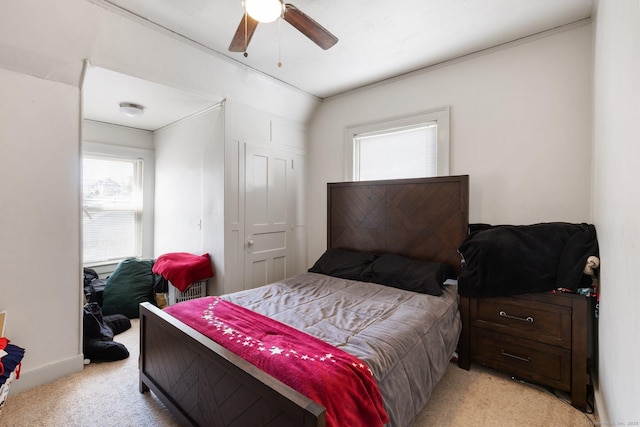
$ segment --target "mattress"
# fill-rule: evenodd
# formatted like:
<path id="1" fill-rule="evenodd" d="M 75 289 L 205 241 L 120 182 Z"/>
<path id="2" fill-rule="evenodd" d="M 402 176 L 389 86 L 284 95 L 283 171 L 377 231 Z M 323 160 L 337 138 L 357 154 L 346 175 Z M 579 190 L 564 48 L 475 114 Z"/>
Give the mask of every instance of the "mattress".
<path id="1" fill-rule="evenodd" d="M 442 296 L 434 296 L 402 290 L 372 283 L 342 279 L 315 273 L 305 273 L 272 284 L 223 296 L 227 300 L 282 322 L 323 340 L 357 357 L 368 365 L 377 380 L 392 427 L 410 427 L 416 416 L 428 400 L 435 386 L 445 373 L 450 359 L 456 348 L 461 329 L 456 287 L 446 287 Z"/>

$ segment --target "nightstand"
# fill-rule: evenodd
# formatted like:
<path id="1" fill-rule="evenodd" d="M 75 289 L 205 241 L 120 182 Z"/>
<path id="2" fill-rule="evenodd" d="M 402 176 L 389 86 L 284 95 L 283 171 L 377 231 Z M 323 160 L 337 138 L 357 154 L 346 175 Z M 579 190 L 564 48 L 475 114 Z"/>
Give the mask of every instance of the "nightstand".
<path id="1" fill-rule="evenodd" d="M 459 366 L 467 370 L 472 362 L 507 373 L 528 381 L 544 385 L 570 393 L 572 406 L 584 411 L 587 405 L 588 359 L 591 355 L 592 298 L 576 294 L 547 292 L 506 297 L 482 298 L 460 297 L 460 308 L 463 324 L 463 329 L 459 345 Z"/>

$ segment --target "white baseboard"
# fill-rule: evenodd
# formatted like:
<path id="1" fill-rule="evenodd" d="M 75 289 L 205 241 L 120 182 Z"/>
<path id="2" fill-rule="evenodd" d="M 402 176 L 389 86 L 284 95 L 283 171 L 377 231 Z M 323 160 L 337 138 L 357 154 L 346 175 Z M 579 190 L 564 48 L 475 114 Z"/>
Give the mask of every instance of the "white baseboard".
<path id="1" fill-rule="evenodd" d="M 84 358 L 82 353 L 72 357 L 55 363 L 30 370 L 25 370 L 23 364 L 19 379 L 12 381 L 9 392 L 11 394 L 16 394 L 36 387 L 41 385 L 48 384 L 72 374 L 82 371 L 84 366 Z"/>

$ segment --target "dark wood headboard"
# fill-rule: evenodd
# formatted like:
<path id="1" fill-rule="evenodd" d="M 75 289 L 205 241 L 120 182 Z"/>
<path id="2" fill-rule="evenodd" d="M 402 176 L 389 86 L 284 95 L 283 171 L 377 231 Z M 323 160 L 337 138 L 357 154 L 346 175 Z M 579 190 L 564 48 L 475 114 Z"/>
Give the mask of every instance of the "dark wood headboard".
<path id="1" fill-rule="evenodd" d="M 327 248 L 340 248 L 381 253 L 395 253 L 410 258 L 449 263 L 460 272 L 460 256 L 457 251 L 467 234 L 468 224 L 468 197 L 469 175 L 430 178 L 332 183 L 327 184 L 328 205 Z"/>

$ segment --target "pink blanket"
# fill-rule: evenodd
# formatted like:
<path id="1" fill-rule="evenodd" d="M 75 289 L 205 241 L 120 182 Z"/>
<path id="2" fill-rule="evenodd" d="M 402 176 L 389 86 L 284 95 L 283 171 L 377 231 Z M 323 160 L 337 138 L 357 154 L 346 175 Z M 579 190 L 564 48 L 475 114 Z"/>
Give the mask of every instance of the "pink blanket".
<path id="1" fill-rule="evenodd" d="M 185 291 L 195 282 L 208 279 L 214 276 L 209 255 L 209 253 L 199 256 L 183 252 L 175 252 L 160 255 L 155 262 L 152 269 L 153 273 L 162 275 L 166 279 L 181 292 Z"/>
<path id="2" fill-rule="evenodd" d="M 269 374 L 326 408 L 326 426 L 364 426 L 368 427 L 381 426 L 389 421 L 378 386 L 369 368 L 357 358 L 321 340 L 282 323 L 217 297 L 206 297 L 179 303 L 165 308 L 167 312 Z"/>

